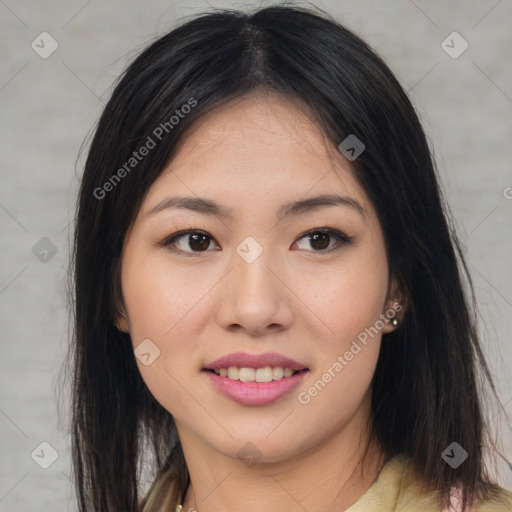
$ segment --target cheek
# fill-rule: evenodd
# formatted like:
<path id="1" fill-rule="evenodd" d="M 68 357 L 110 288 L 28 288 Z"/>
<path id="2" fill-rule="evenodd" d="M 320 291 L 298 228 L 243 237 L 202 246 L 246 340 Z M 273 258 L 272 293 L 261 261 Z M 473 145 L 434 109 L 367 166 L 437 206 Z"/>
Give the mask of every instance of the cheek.
<path id="1" fill-rule="evenodd" d="M 205 338 L 204 331 L 211 318 L 213 292 L 221 276 L 209 271 L 202 266 L 193 264 L 185 268 L 171 265 L 163 252 L 153 257 L 134 247 L 131 252 L 127 252 L 122 268 L 123 295 L 130 318 L 130 335 L 133 347 L 137 355 L 137 347 L 145 340 L 150 339 L 158 356 L 148 367 L 138 358 L 136 361 L 142 377 L 151 393 L 160 404 L 178 419 L 190 410 L 191 404 L 187 394 L 184 390 L 199 374 L 201 363 L 201 341 Z M 201 392 L 196 392 L 195 396 L 199 401 Z"/>
<path id="2" fill-rule="evenodd" d="M 329 269 L 327 273 L 319 275 L 314 279 L 309 279 L 304 283 L 299 292 L 305 303 L 309 305 L 315 316 L 325 324 L 325 344 L 330 345 L 335 344 L 341 349 L 351 339 L 356 338 L 358 334 L 367 328 L 375 324 L 383 310 L 386 296 L 388 281 L 388 276 L 385 256 L 379 258 L 379 247 L 372 246 L 372 250 L 355 252 L 338 266 Z"/>
<path id="3" fill-rule="evenodd" d="M 368 250 L 354 252 L 353 256 L 346 258 L 341 266 L 335 270 L 330 268 L 329 275 L 321 279 L 311 280 L 302 292 L 313 290 L 311 305 L 317 319 L 316 323 L 318 327 L 315 338 L 318 356 L 313 375 L 298 398 L 311 414 L 311 418 L 318 415 L 342 422 L 357 410 L 370 386 L 379 355 L 382 323 L 380 316 L 383 312 L 388 282 L 387 263 L 383 247 L 376 244 L 368 244 Z M 336 403 L 340 407 L 331 407 Z"/>
<path id="4" fill-rule="evenodd" d="M 208 306 L 208 293 L 214 283 L 204 276 L 195 276 L 194 271 L 189 268 L 187 272 L 180 271 L 167 264 L 164 258 L 153 258 L 150 264 L 148 256 L 135 249 L 126 254 L 122 268 L 123 295 L 130 318 L 130 335 L 136 355 L 138 346 L 147 346 L 151 356 L 151 363 L 146 365 L 143 358 L 136 359 L 141 376 L 154 398 L 178 420 L 190 409 L 190 399 L 184 388 L 196 370 L 194 365 L 198 358 L 198 347 L 199 334 L 202 328 L 200 322 L 205 315 L 204 308 Z"/>
<path id="5" fill-rule="evenodd" d="M 131 331 L 135 342 L 139 337 L 159 339 L 164 345 L 169 340 L 181 338 L 184 332 L 188 332 L 188 337 L 194 338 L 194 333 L 200 329 L 198 311 L 202 310 L 208 301 L 208 293 L 215 286 L 215 281 L 209 272 L 203 270 L 199 270 L 199 266 L 184 269 L 173 266 L 166 261 L 165 255 L 161 254 L 158 258 L 146 258 L 135 250 L 124 260 L 122 273 L 123 285 L 123 295 L 130 315 Z"/>

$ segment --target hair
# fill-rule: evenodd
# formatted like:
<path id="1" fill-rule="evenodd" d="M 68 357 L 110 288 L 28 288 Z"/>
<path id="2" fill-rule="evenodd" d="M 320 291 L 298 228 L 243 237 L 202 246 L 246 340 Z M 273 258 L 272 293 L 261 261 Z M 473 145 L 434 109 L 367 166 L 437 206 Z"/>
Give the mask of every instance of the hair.
<path id="1" fill-rule="evenodd" d="M 407 304 L 401 327 L 383 336 L 378 362 L 371 386 L 371 433 L 388 455 L 406 454 L 417 476 L 447 504 L 451 487 L 460 484 L 464 487 L 464 506 L 474 498 L 485 498 L 499 488 L 489 478 L 483 458 L 484 437 L 483 384 L 498 397 L 477 336 L 475 296 L 468 269 L 441 191 L 435 163 L 420 121 L 405 91 L 380 57 L 359 37 L 319 9 L 278 5 L 252 11 L 218 10 L 197 15 L 151 43 L 130 64 L 116 82 L 110 98 L 96 126 L 87 157 L 77 203 L 70 276 L 73 299 L 73 334 L 68 357 L 73 361 L 71 424 L 73 470 L 80 511 L 172 510 L 183 498 L 190 479 L 172 415 L 155 400 L 139 373 L 129 335 L 117 329 L 114 321 L 123 304 L 120 283 L 122 245 L 148 190 L 176 152 L 179 141 L 196 120 L 219 105 L 257 92 L 278 93 L 304 106 L 334 148 L 352 133 L 364 143 L 365 149 L 350 166 L 376 210 L 384 236 L 390 275 L 398 284 Z M 470 454 L 465 463 L 454 469 L 442 460 L 441 453 L 455 440 Z M 155 477 L 147 494 L 141 499 L 140 481 L 143 456 L 149 452 L 153 458 Z M 143 159 L 130 160 L 150 138 L 156 143 Z M 186 104 L 192 107 L 176 123 L 168 121 Z"/>

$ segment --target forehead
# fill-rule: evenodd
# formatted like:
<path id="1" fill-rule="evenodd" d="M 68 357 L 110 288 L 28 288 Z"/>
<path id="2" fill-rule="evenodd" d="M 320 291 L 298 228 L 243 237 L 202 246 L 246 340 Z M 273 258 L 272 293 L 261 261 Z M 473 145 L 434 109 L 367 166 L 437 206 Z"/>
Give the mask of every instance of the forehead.
<path id="1" fill-rule="evenodd" d="M 254 93 L 238 99 L 232 100 L 216 108 L 199 118 L 181 140 L 172 163 L 173 168 L 179 165 L 191 154 L 197 156 L 204 151 L 215 152 L 220 150 L 231 157 L 241 159 L 258 153 L 261 157 L 281 155 L 291 157 L 291 152 L 301 155 L 308 153 L 312 158 L 327 159 L 329 151 L 329 144 L 324 135 L 308 114 L 307 107 L 299 101 L 277 93 Z"/>
<path id="2" fill-rule="evenodd" d="M 324 134 L 308 114 L 306 107 L 298 102 L 278 94 L 253 94 L 217 107 L 197 120 L 183 137 L 178 146 L 171 161 L 150 189 L 145 202 L 145 213 L 168 193 L 175 193 L 222 198 L 222 202 L 239 205 L 241 209 L 256 205 L 272 208 L 286 199 L 297 199 L 319 194 L 335 193 L 352 196 L 364 205 L 368 204 L 366 196 L 355 178 L 348 160 L 329 142 Z"/>

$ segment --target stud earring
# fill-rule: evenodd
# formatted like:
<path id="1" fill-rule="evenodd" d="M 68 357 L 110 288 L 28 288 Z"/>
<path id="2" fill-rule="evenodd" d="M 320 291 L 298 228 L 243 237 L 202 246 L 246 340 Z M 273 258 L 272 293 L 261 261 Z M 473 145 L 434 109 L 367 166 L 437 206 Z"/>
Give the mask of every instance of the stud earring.
<path id="1" fill-rule="evenodd" d="M 398 318 L 394 317 L 391 321 L 391 323 L 394 327 L 398 326 L 399 322 Z"/>

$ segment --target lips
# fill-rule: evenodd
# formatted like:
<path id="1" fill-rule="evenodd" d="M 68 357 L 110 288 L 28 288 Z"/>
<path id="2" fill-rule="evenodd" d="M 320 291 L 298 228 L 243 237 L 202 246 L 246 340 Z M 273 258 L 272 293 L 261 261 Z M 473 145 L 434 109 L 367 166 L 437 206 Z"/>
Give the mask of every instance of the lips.
<path id="1" fill-rule="evenodd" d="M 210 363 L 202 369 L 211 384 L 222 394 L 233 401 L 246 406 L 264 406 L 275 402 L 289 394 L 300 384 L 310 371 L 303 363 L 277 353 L 270 352 L 259 354 L 252 354 L 241 352 L 236 352 L 222 357 Z M 258 375 L 262 372 L 266 375 Z"/>
<path id="2" fill-rule="evenodd" d="M 242 368 L 252 368 L 256 369 L 266 367 L 278 367 L 289 368 L 296 371 L 308 369 L 306 365 L 302 363 L 277 353 L 270 352 L 258 354 L 253 354 L 241 352 L 237 352 L 222 357 L 206 365 L 202 370 L 219 370 L 223 368 L 235 367 Z"/>

